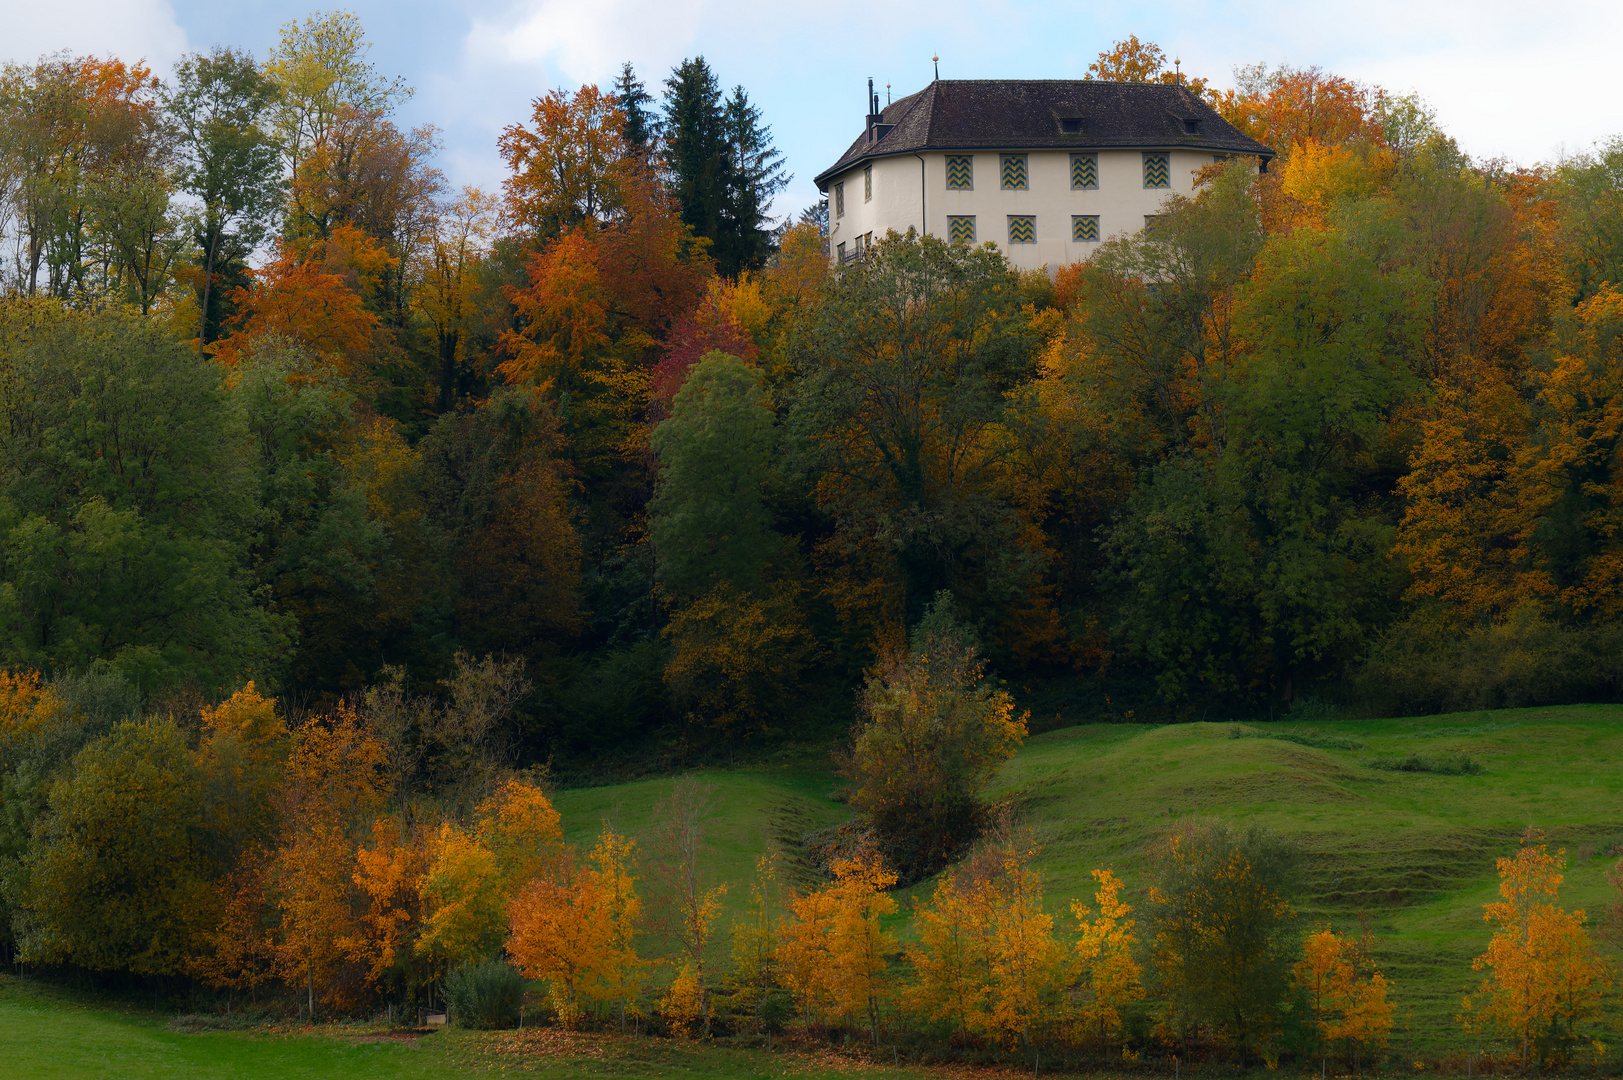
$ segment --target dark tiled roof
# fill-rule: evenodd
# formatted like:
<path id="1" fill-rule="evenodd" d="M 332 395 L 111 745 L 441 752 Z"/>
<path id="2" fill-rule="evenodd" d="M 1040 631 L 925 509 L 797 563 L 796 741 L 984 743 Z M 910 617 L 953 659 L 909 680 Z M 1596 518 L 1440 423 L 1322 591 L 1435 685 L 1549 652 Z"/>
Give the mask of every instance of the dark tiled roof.
<path id="1" fill-rule="evenodd" d="M 880 124 L 893 126 L 872 142 L 865 130 L 835 164 L 815 178 L 822 189 L 830 177 L 866 159 L 925 150 L 1015 150 L 1057 148 L 1092 149 L 1119 148 L 1166 149 L 1182 148 L 1273 157 L 1272 150 L 1242 134 L 1185 86 L 1078 80 L 937 80 L 915 94 L 894 101 L 882 110 Z M 1081 133 L 1067 134 L 1062 130 L 1063 119 L 1081 119 Z M 1197 133 L 1189 134 L 1185 121 L 1197 121 Z"/>

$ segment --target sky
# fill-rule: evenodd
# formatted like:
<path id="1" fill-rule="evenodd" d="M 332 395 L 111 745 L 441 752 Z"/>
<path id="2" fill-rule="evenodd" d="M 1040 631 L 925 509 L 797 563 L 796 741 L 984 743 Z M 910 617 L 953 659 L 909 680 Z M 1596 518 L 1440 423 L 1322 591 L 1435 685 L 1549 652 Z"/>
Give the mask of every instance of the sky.
<path id="1" fill-rule="evenodd" d="M 503 126 L 528 119 L 530 100 L 553 88 L 608 83 L 628 59 L 654 92 L 675 63 L 704 54 L 726 88 L 741 83 L 762 110 L 794 178 L 775 206 L 779 215 L 795 212 L 818 198 L 812 177 L 833 162 L 862 129 L 866 79 L 900 97 L 928 83 L 938 53 L 942 78 L 1079 78 L 1096 55 L 1130 33 L 1155 42 L 1183 61 L 1183 71 L 1228 86 L 1235 66 L 1256 63 L 1309 66 L 1424 98 L 1467 154 L 1530 165 L 1580 154 L 1623 131 L 1613 64 L 1623 40 L 1623 3 L 1580 0 L 1437 2 L 1430 0 L 1247 0 L 1090 5 L 1024 0 L 822 0 L 366 0 L 350 0 L 373 45 L 370 58 L 383 75 L 402 75 L 417 91 L 400 113 L 407 125 L 432 124 L 442 130 L 442 168 L 453 185 L 498 186 L 504 172 L 494 144 Z M 0 0 L 0 60 L 28 62 L 57 49 L 146 60 L 161 76 L 184 53 L 226 43 L 263 55 L 281 25 L 316 9 L 282 0 Z"/>

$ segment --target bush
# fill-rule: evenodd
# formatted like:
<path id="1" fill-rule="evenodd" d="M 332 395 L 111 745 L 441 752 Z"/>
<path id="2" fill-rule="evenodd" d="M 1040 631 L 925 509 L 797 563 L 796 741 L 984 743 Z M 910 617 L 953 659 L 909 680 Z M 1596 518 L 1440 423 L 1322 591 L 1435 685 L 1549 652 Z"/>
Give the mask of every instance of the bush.
<path id="1" fill-rule="evenodd" d="M 464 965 L 451 973 L 446 982 L 446 994 L 451 1022 L 460 1027 L 479 1030 L 493 1030 L 517 1026 L 526 980 L 505 961 L 492 960 L 481 963 Z"/>
<path id="2" fill-rule="evenodd" d="M 1463 752 L 1438 755 L 1427 755 L 1411 752 L 1406 758 L 1380 757 L 1365 762 L 1366 767 L 1388 771 L 1428 773 L 1447 775 L 1480 775 L 1486 771 L 1482 765 Z"/>
<path id="3" fill-rule="evenodd" d="M 1531 604 L 1512 611 L 1504 621 L 1461 633 L 1458 629 L 1418 617 L 1393 627 L 1356 679 L 1368 708 L 1379 715 L 1406 715 L 1618 700 L 1623 691 L 1623 624 L 1568 626 L 1552 620 Z"/>
<path id="4" fill-rule="evenodd" d="M 870 822 L 880 852 L 905 885 L 927 876 L 953 860 L 974 839 L 984 815 L 979 795 L 997 768 L 1017 751 L 1026 734 L 1025 717 L 1015 718 L 1012 698 L 983 675 L 983 665 L 969 631 L 953 619 L 950 593 L 941 592 L 913 632 L 908 654 L 890 659 L 866 684 L 861 705 L 867 719 L 858 725 L 843 771 L 852 781 L 849 800 Z"/>

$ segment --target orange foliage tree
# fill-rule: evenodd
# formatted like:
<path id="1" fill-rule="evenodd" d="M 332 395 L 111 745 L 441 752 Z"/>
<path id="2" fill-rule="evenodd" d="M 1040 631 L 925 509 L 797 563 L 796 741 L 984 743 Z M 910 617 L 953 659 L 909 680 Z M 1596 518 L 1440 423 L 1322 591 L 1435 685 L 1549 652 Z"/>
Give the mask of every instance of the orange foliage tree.
<path id="1" fill-rule="evenodd" d="M 1490 970 L 1474 998 L 1465 998 L 1463 1019 L 1468 1026 L 1480 1024 L 1513 1037 L 1524 1064 L 1544 1055 L 1541 1041 L 1548 1036 L 1569 1042 L 1575 1038 L 1577 1025 L 1596 1017 L 1602 997 L 1612 984 L 1610 965 L 1596 954 L 1588 935 L 1582 910 L 1565 911 L 1555 903 L 1565 864 L 1565 851 L 1550 852 L 1541 832 L 1529 827 L 1516 856 L 1497 859 L 1501 900 L 1484 906 L 1484 920 L 1497 925 L 1486 952 L 1473 962 L 1473 970 Z"/>
<path id="2" fill-rule="evenodd" d="M 1489 368 L 1477 371 L 1474 387 L 1448 386 L 1439 393 L 1433 414 L 1421 423 L 1422 438 L 1411 472 L 1398 482 L 1409 503 L 1393 550 L 1409 559 L 1414 576 L 1410 595 L 1438 600 L 1447 619 L 1464 623 L 1502 619 L 1515 605 L 1542 602 L 1588 618 L 1613 619 L 1623 608 L 1623 549 L 1618 546 L 1620 484 L 1615 447 L 1623 432 L 1623 293 L 1605 285 L 1597 294 L 1558 318 L 1550 338 L 1552 361 L 1527 370 L 1524 384 L 1534 397 L 1528 402 L 1508 375 Z"/>
<path id="3" fill-rule="evenodd" d="M 273 912 L 266 902 L 266 845 L 275 841 L 279 790 L 284 774 L 290 741 L 286 724 L 276 709 L 276 700 L 260 694 L 252 680 L 219 705 L 200 708 L 201 736 L 197 756 L 201 772 L 210 833 L 217 837 L 228 861 L 226 872 L 213 883 L 222 915 L 217 925 L 205 932 L 203 945 L 188 965 L 192 974 L 213 986 L 234 992 L 251 991 L 274 976 L 276 956 L 272 940 Z"/>
<path id="4" fill-rule="evenodd" d="M 591 1005 L 618 1003 L 623 1024 L 626 1007 L 640 991 L 642 964 L 635 952 L 635 929 L 642 908 L 628 867 L 634 844 L 627 839 L 605 831 L 585 862 L 572 857 L 559 860 L 548 873 L 529 880 L 507 906 L 511 930 L 508 951 L 526 977 L 547 981 L 552 1004 L 563 1024 L 571 1028 Z"/>
<path id="5" fill-rule="evenodd" d="M 894 940 L 880 920 L 896 910 L 896 902 L 885 892 L 896 883 L 896 874 L 884 868 L 876 854 L 862 854 L 849 858 L 837 858 L 832 861 L 833 883 L 790 900 L 792 917 L 780 931 L 779 964 L 782 981 L 800 1001 L 807 1014 L 833 1013 L 852 1024 L 860 1016 L 868 1021 L 873 1040 L 877 1043 L 877 1023 L 884 990 L 885 957 L 894 947 Z"/>
<path id="6" fill-rule="evenodd" d="M 280 243 L 273 261 L 253 273 L 255 282 L 252 290 L 239 286 L 231 295 L 238 314 L 230 320 L 231 333 L 211 347 L 218 360 L 232 368 L 253 342 L 274 335 L 303 345 L 348 378 L 363 379 L 380 319 L 367 307 L 366 298 L 397 262 L 382 246 L 350 225 L 336 227 L 330 236 L 303 248 Z"/>
<path id="7" fill-rule="evenodd" d="M 418 927 L 420 914 L 419 887 L 425 873 L 425 850 L 405 833 L 396 817 L 387 815 L 376 818 L 371 825 L 371 847 L 358 847 L 352 879 L 363 896 L 364 908 L 340 943 L 351 961 L 364 965 L 363 979 L 369 986 L 380 987 L 393 975 L 399 974 L 412 953 L 407 944 L 412 931 Z"/>
<path id="8" fill-rule="evenodd" d="M 1283 66 L 1271 72 L 1260 64 L 1240 70 L 1239 89 L 1218 94 L 1217 107 L 1227 121 L 1285 157 L 1295 153 L 1294 147 L 1311 142 L 1330 145 L 1363 142 L 1379 145 L 1383 133 L 1375 108 L 1378 92 L 1360 83 L 1325 72 L 1317 67 L 1299 69 Z"/>
<path id="9" fill-rule="evenodd" d="M 1186 85 L 1197 94 L 1205 94 L 1208 80 L 1181 75 L 1177 61 L 1169 68 L 1166 52 L 1153 42 L 1141 42 L 1136 35 L 1130 35 L 1127 39 L 1115 42 L 1110 50 L 1100 53 L 1097 59 L 1087 67 L 1088 77 L 1102 80 Z"/>
<path id="10" fill-rule="evenodd" d="M 291 984 L 305 983 L 306 1005 L 313 1014 L 318 999 L 325 1004 L 343 1008 L 356 1002 L 361 980 L 346 967 L 352 951 L 344 945 L 355 936 L 357 910 L 361 905 L 354 879 L 355 855 L 362 832 L 383 806 L 385 750 L 353 709 L 342 705 L 329 716 L 310 718 L 296 729 L 279 795 L 281 835 L 265 871 L 282 922 L 276 948 L 279 973 Z"/>
<path id="11" fill-rule="evenodd" d="M 612 217 L 623 208 L 623 188 L 634 167 L 622 135 L 626 117 L 613 96 L 604 94 L 594 85 L 586 84 L 573 95 L 558 89 L 532 101 L 532 128 L 516 123 L 504 129 L 497 146 L 513 173 L 504 183 L 509 217 L 517 224 L 544 238 L 555 237 L 580 224 Z"/>

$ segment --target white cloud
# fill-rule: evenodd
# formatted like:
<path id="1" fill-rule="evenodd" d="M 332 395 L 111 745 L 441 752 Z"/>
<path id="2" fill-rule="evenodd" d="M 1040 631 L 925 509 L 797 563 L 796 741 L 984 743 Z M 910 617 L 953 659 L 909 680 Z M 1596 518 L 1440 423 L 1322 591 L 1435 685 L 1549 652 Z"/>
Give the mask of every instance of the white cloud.
<path id="1" fill-rule="evenodd" d="M 0 60 L 28 63 L 47 53 L 65 49 L 80 54 L 111 55 L 130 62 L 144 58 L 154 70 L 165 73 L 188 46 L 187 34 L 178 22 L 169 0 L 0 0 Z"/>
<path id="2" fill-rule="evenodd" d="M 1470 153 L 1480 158 L 1504 156 L 1525 164 L 1547 160 L 1623 130 L 1623 116 L 1615 106 L 1614 50 L 1623 36 L 1623 5 L 1585 0 L 1548 0 L 1536 5 L 1490 0 L 1469 3 L 1386 0 L 1310 5 L 1272 0 L 1245 0 L 1216 9 L 1191 6 L 1168 25 L 1179 29 L 1167 42 L 1182 49 L 1186 65 L 1225 80 L 1228 66 L 1251 59 L 1314 66 L 1401 92 L 1416 91 L 1435 108 L 1441 125 Z"/>
<path id="3" fill-rule="evenodd" d="M 600 0 L 584 4 L 576 0 L 529 0 L 503 16 L 476 20 L 467 41 L 470 53 L 520 64 L 542 64 L 556 68 L 563 80 L 582 82 L 602 80 L 626 59 L 633 56 L 662 61 L 679 54 L 693 42 L 706 6 L 705 0 Z"/>

